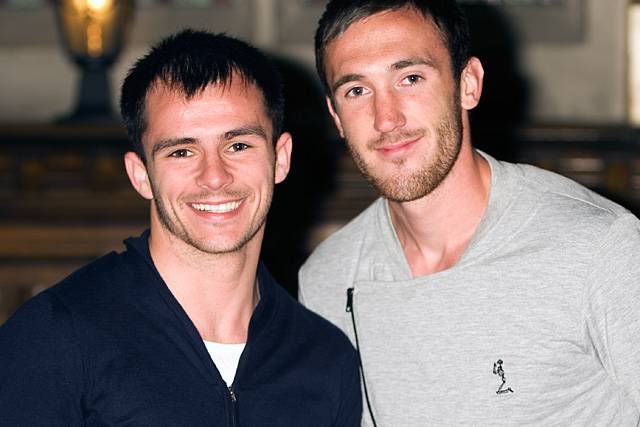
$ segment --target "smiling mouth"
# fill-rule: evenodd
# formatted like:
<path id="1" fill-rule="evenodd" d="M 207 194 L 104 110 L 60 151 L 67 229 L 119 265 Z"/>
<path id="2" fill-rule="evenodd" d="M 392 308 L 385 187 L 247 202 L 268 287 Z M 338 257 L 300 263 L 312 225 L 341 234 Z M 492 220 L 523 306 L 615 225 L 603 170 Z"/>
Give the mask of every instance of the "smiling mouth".
<path id="1" fill-rule="evenodd" d="M 382 146 L 376 149 L 379 151 L 383 153 L 391 153 L 401 151 L 403 151 L 403 149 L 408 148 L 418 141 L 419 138 L 415 139 L 413 139 L 404 141 L 402 142 L 389 145 Z"/>
<path id="2" fill-rule="evenodd" d="M 422 129 L 415 129 L 413 130 L 407 130 L 392 134 L 388 134 L 382 135 L 368 144 L 370 149 L 377 151 L 380 153 L 390 153 L 401 152 L 412 146 L 426 136 L 426 131 Z"/>
<path id="3" fill-rule="evenodd" d="M 217 213 L 225 213 L 230 212 L 236 209 L 241 205 L 241 201 L 235 201 L 219 204 L 215 204 L 193 203 L 189 205 L 196 210 L 204 212 Z"/>

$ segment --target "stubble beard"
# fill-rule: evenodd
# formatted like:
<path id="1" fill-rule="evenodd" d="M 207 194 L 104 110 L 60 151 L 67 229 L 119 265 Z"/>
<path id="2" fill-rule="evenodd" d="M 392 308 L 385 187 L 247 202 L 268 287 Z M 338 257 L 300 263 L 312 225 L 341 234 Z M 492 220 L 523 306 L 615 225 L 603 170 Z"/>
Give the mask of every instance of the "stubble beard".
<path id="1" fill-rule="evenodd" d="M 235 242 L 231 244 L 223 245 L 215 242 L 215 238 L 211 240 L 197 237 L 174 215 L 170 214 L 161 197 L 158 189 L 153 181 L 151 181 L 151 187 L 154 198 L 153 201 L 160 223 L 170 234 L 197 250 L 206 254 L 213 255 L 219 255 L 228 254 L 240 251 L 243 248 L 252 240 L 265 224 L 268 212 L 273 196 L 273 186 L 268 192 L 265 206 L 257 215 L 258 221 L 254 222 L 248 230 Z M 194 196 L 194 199 L 207 199 L 209 192 Z M 227 193 L 227 195 L 234 197 L 243 197 L 245 194 L 235 193 Z M 211 233 L 216 233 L 215 227 L 212 227 Z"/>
<path id="2" fill-rule="evenodd" d="M 420 169 L 413 171 L 404 171 L 406 159 L 402 159 L 392 162 L 395 168 L 391 175 L 376 174 L 372 167 L 365 160 L 361 153 L 351 144 L 347 143 L 348 148 L 355 163 L 363 176 L 377 191 L 380 195 L 394 202 L 409 202 L 423 197 L 434 191 L 442 182 L 450 172 L 460 153 L 462 142 L 462 114 L 460 108 L 459 96 L 456 91 L 451 108 L 443 115 L 435 129 L 435 135 L 438 146 L 434 157 L 430 159 L 428 155 L 423 158 Z M 412 132 L 404 133 L 392 137 L 385 135 L 374 141 L 370 142 L 366 148 L 384 145 L 386 139 L 390 138 L 399 139 L 409 139 L 413 136 L 425 135 L 424 129 Z"/>

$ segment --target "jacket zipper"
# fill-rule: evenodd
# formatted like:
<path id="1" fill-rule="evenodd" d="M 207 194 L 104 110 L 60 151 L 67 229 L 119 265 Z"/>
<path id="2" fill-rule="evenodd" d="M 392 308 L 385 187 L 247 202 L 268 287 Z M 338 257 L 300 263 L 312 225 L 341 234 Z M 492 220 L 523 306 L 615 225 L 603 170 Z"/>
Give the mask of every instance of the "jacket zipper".
<path id="1" fill-rule="evenodd" d="M 230 407 L 231 407 L 230 413 L 229 422 L 230 427 L 232 427 L 236 426 L 237 422 L 236 418 L 237 406 L 237 397 L 234 391 L 232 386 L 228 386 L 228 390 L 231 403 Z"/>
<path id="2" fill-rule="evenodd" d="M 360 350 L 358 337 L 356 324 L 354 312 L 354 288 L 352 287 L 347 289 L 347 295 L 346 312 L 350 313 L 351 317 L 354 334 L 359 365 L 361 373 L 363 388 L 367 406 L 372 422 L 374 427 L 378 427 L 377 426 L 373 413 L 368 395 L 367 387 L 365 377 L 362 361 Z"/>

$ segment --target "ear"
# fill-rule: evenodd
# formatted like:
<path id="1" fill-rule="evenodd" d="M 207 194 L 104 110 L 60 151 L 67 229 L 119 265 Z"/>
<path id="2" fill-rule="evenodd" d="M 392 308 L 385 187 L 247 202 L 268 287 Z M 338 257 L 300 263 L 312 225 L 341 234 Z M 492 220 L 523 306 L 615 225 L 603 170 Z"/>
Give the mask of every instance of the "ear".
<path id="1" fill-rule="evenodd" d="M 275 183 L 277 184 L 283 181 L 288 174 L 290 168 L 292 145 L 292 137 L 288 132 L 284 132 L 279 138 L 275 147 Z"/>
<path id="2" fill-rule="evenodd" d="M 137 154 L 133 152 L 127 152 L 124 157 L 125 167 L 131 183 L 135 190 L 144 198 L 148 200 L 152 200 L 153 196 L 146 166 Z"/>
<path id="3" fill-rule="evenodd" d="M 461 74 L 460 81 L 460 94 L 461 106 L 466 110 L 470 110 L 476 107 L 480 100 L 482 90 L 484 71 L 481 63 L 479 59 L 475 57 L 470 58 Z"/>
<path id="4" fill-rule="evenodd" d="M 329 96 L 326 96 L 326 101 L 329 112 L 331 115 L 338 130 L 341 137 L 343 138 L 345 137 L 342 125 L 339 117 L 334 108 L 333 102 Z"/>

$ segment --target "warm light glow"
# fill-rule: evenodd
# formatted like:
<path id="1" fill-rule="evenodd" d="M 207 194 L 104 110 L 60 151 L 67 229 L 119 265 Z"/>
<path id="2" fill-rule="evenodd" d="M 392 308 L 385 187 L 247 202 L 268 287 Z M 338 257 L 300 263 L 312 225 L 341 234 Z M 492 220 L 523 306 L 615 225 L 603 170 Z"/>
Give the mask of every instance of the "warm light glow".
<path id="1" fill-rule="evenodd" d="M 89 55 L 96 57 L 103 53 L 103 43 L 102 30 L 100 24 L 94 22 L 90 22 L 87 28 L 87 48 Z"/>
<path id="2" fill-rule="evenodd" d="M 86 5 L 86 1 L 84 0 L 72 0 L 73 7 L 71 8 L 79 12 L 84 13 L 85 10 L 87 6 Z"/>
<path id="3" fill-rule="evenodd" d="M 101 12 L 106 10 L 110 8 L 111 6 L 112 0 L 86 0 L 86 4 L 89 9 L 93 12 Z"/>
<path id="4" fill-rule="evenodd" d="M 111 18 L 114 0 L 71 0 L 72 7 L 76 12 L 80 20 L 84 22 L 86 38 L 86 51 L 90 56 L 97 57 L 103 54 L 105 49 L 104 42 L 103 26 L 107 25 L 107 21 Z"/>
<path id="5" fill-rule="evenodd" d="M 71 0 L 71 9 L 80 15 L 84 15 L 86 19 L 99 19 L 107 14 L 113 7 L 114 0 Z"/>
<path id="6" fill-rule="evenodd" d="M 119 42 L 118 38 L 121 34 L 120 28 L 128 18 L 134 0 L 59 0 L 59 10 L 63 32 L 65 39 L 70 51 L 79 58 L 95 58 L 110 57 L 118 47 Z"/>

